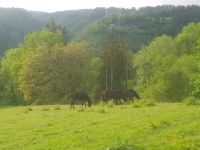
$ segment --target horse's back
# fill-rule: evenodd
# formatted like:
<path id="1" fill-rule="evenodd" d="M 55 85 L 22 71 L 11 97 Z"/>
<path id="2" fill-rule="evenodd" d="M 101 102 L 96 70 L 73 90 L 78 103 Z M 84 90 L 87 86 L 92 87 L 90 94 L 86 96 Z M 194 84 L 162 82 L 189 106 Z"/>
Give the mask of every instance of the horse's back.
<path id="1" fill-rule="evenodd" d="M 131 97 L 137 97 L 135 98 L 140 99 L 139 95 L 136 91 L 132 89 L 128 89 L 129 93 Z"/>

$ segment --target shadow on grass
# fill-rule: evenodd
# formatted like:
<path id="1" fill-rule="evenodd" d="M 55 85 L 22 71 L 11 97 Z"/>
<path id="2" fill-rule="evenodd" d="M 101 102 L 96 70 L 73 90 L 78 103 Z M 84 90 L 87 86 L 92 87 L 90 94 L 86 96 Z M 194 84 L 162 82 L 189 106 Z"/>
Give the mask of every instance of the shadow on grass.
<path id="1" fill-rule="evenodd" d="M 10 106 L 0 105 L 0 109 L 11 108 L 15 108 L 20 107 L 22 106 Z"/>

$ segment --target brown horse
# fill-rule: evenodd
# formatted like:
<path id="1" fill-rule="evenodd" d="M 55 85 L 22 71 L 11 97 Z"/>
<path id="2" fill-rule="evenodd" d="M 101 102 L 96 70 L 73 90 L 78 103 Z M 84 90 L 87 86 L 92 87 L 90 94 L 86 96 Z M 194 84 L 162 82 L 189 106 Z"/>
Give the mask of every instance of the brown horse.
<path id="1" fill-rule="evenodd" d="M 108 104 L 108 101 L 112 99 L 113 99 L 115 104 L 119 104 L 122 97 L 122 90 L 120 89 L 113 89 L 109 90 L 106 90 L 102 95 L 102 101 L 104 105 L 105 103 Z"/>
<path id="2" fill-rule="evenodd" d="M 139 95 L 138 94 L 135 90 L 131 89 L 123 89 L 122 94 L 122 98 L 125 102 L 129 102 L 132 101 L 133 102 L 134 97 L 138 99 L 140 99 Z"/>
<path id="3" fill-rule="evenodd" d="M 113 99 L 115 104 L 119 104 L 121 103 L 121 99 L 125 101 L 123 102 L 128 102 L 132 101 L 132 103 L 135 96 L 137 99 L 141 99 L 140 98 L 138 94 L 135 90 L 131 89 L 114 89 L 110 90 L 106 90 L 102 95 L 102 101 L 104 105 L 105 103 L 108 104 L 108 101 L 112 99 Z"/>
<path id="4" fill-rule="evenodd" d="M 71 99 L 71 103 L 70 108 L 75 108 L 75 106 L 74 106 L 76 101 L 81 101 L 83 107 L 84 104 L 86 109 L 87 103 L 90 108 L 92 103 L 87 93 L 83 92 L 76 92 L 72 94 L 67 98 L 68 100 Z"/>

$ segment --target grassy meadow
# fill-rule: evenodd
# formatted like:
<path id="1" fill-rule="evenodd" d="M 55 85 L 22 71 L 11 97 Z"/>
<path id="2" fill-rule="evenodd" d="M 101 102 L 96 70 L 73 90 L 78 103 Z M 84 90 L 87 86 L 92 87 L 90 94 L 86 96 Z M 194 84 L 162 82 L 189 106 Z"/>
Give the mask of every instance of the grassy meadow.
<path id="1" fill-rule="evenodd" d="M 75 110 L 70 110 L 68 105 L 55 105 L 33 106 L 5 107 L 0 107 L 0 150 L 80 150 L 158 150 L 195 150 L 200 149 L 200 107 L 196 106 L 186 106 L 175 103 L 173 104 L 168 103 L 164 104 L 157 104 L 154 106 L 143 106 L 131 104 L 118 106 L 112 105 L 104 106 L 98 105 L 91 108 L 81 108 L 81 106 L 76 106 Z"/>

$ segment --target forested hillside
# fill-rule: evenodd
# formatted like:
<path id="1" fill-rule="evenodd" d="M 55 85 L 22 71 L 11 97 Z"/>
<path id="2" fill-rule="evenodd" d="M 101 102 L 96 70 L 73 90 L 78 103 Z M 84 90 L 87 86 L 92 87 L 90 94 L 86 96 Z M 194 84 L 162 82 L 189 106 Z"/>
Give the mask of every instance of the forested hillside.
<path id="1" fill-rule="evenodd" d="M 78 33 L 85 27 L 91 23 L 92 23 L 106 16 L 114 14 L 119 14 L 128 13 L 132 11 L 130 9 L 118 8 L 110 7 L 112 8 L 102 8 L 98 7 L 100 8 L 90 9 L 72 10 L 62 11 L 51 13 L 33 12 L 31 12 L 33 16 L 40 20 L 47 21 L 52 17 L 56 19 L 55 20 L 58 25 L 65 26 L 73 35 Z"/>
<path id="2" fill-rule="evenodd" d="M 22 42 L 25 36 L 30 32 L 40 30 L 43 25 L 43 23 L 39 22 L 37 19 L 33 18 L 31 14 L 25 10 L 21 9 L 9 8 L 0 8 L 0 57 L 2 57 L 4 53 L 4 51 L 10 48 L 14 48 L 15 47 Z"/>
<path id="3" fill-rule="evenodd" d="M 54 17 L 58 25 L 62 26 L 66 26 L 66 28 L 70 31 L 71 35 L 75 35 L 85 27 L 89 24 L 107 15 L 115 13 L 116 14 L 127 12 L 131 11 L 130 10 L 115 8 L 107 8 L 109 9 L 101 8 L 92 9 L 78 10 L 64 11 L 52 13 L 40 12 L 31 11 L 27 11 L 23 9 L 13 8 L 0 8 L 0 57 L 2 57 L 5 50 L 16 47 L 17 45 L 21 43 L 26 35 L 31 32 L 40 30 L 43 26 L 45 26 L 51 17 Z"/>
<path id="4" fill-rule="evenodd" d="M 185 7 L 181 6 L 177 7 L 171 6 L 159 6 L 157 7 L 149 7 L 141 8 L 138 10 L 133 10 L 128 13 L 123 13 L 119 15 L 111 15 L 107 16 L 96 22 L 91 24 L 86 28 L 76 37 L 75 36 L 76 41 L 84 41 L 97 48 L 101 47 L 101 46 L 104 41 L 106 34 L 111 31 L 116 33 L 121 36 L 128 41 L 129 48 L 133 51 L 137 51 L 141 48 L 146 45 L 150 42 L 156 37 L 164 34 L 169 35 L 174 37 L 186 25 L 191 22 L 196 22 L 200 21 L 200 7 L 196 6 L 191 6 Z"/>
<path id="5" fill-rule="evenodd" d="M 141 98 L 161 102 L 180 102 L 184 100 L 200 100 L 200 67 L 199 63 L 200 57 L 200 15 L 198 6 L 177 7 L 169 6 L 162 6 L 162 7 L 134 9 L 129 10 L 109 8 L 114 13 L 116 10 L 116 14 L 102 14 L 93 18 L 96 22 L 85 20 L 82 28 L 74 25 L 74 28 L 69 29 L 64 27 L 67 23 L 62 23 L 58 24 L 56 21 L 60 15 L 48 18 L 46 13 L 40 12 L 31 12 L 33 15 L 26 15 L 31 18 L 36 18 L 38 29 L 45 25 L 41 30 L 32 32 L 25 37 L 22 43 L 15 48 L 8 49 L 1 61 L 0 70 L 0 104 L 11 104 L 15 105 L 22 104 L 45 104 L 64 103 L 69 95 L 76 91 L 83 91 L 88 93 L 92 99 L 94 103 L 98 103 L 101 98 L 103 91 L 110 89 L 135 89 L 139 94 Z M 30 32 L 22 25 L 20 30 L 14 30 L 10 33 L 14 39 L 15 31 L 24 31 Z M 72 34 L 73 30 L 78 27 L 82 31 Z M 47 16 L 46 20 L 41 21 L 41 15 Z M 108 10 L 98 8 L 96 11 L 102 12 Z M 14 41 L 7 39 L 7 43 Z M 25 10 L 19 10 L 26 14 Z M 21 23 L 26 23 L 23 19 Z M 10 23 L 4 27 L 9 27 Z M 90 21 L 91 23 L 87 26 Z"/>
<path id="6" fill-rule="evenodd" d="M 106 9 L 102 8 L 79 10 L 62 11 L 53 13 L 40 12 L 28 11 L 22 9 L 8 8 L 10 9 L 0 8 L 0 56 L 2 57 L 4 53 L 7 49 L 17 47 L 17 45 L 21 43 L 26 35 L 31 32 L 40 30 L 48 21 L 53 16 L 57 24 L 61 26 L 65 26 L 72 36 L 74 41 L 81 42 L 83 41 L 89 43 L 89 45 L 98 49 L 102 47 L 102 43 L 104 43 L 105 35 L 108 31 L 112 31 L 119 34 L 128 41 L 129 47 L 132 51 L 138 51 L 142 47 L 146 45 L 153 40 L 154 37 L 164 34 L 174 36 L 181 31 L 182 27 L 186 25 L 191 22 L 195 22 L 200 21 L 200 7 L 196 6 L 191 6 L 185 7 L 181 6 L 177 7 L 173 6 L 160 6 L 156 7 L 145 7 L 138 10 L 134 8 L 130 9 L 116 8 L 111 7 Z"/>

